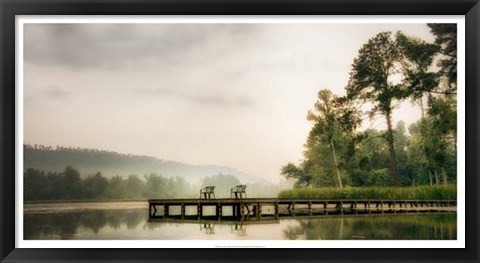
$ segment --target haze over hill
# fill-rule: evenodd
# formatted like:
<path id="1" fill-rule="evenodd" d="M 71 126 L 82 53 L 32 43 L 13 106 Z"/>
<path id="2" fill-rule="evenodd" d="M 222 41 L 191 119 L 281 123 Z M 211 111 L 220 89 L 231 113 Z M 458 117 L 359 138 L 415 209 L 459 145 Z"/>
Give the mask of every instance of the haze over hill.
<path id="1" fill-rule="evenodd" d="M 24 144 L 24 171 L 29 168 L 55 172 L 59 172 L 64 170 L 66 166 L 71 166 L 81 172 L 82 176 L 92 175 L 99 172 L 105 177 L 110 178 L 116 175 L 125 176 L 133 174 L 142 176 L 146 174 L 155 173 L 169 177 L 180 176 L 192 183 L 197 183 L 207 176 L 211 176 L 217 174 L 226 174 L 235 176 L 242 183 L 254 183 L 267 184 L 271 182 L 261 178 L 251 175 L 245 173 L 229 167 L 214 165 L 196 165 L 159 159 L 149 156 L 133 155 L 94 149 L 62 147 L 61 146 L 53 147 L 38 145 L 32 145 Z"/>

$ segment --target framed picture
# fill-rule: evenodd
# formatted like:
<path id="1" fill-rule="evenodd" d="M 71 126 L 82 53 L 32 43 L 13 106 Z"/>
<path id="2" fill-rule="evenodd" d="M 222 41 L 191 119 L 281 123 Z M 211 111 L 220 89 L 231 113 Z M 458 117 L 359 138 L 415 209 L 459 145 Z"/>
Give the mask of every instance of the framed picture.
<path id="1" fill-rule="evenodd" d="M 224 261 L 247 262 L 350 262 L 379 260 L 383 262 L 478 262 L 478 120 L 479 22 L 480 4 L 476 1 L 399 1 L 395 2 L 341 1 L 248 1 L 244 2 L 174 1 L 15 1 L 1 0 L 1 163 L 1 262 L 63 261 L 68 262 L 173 262 Z"/>

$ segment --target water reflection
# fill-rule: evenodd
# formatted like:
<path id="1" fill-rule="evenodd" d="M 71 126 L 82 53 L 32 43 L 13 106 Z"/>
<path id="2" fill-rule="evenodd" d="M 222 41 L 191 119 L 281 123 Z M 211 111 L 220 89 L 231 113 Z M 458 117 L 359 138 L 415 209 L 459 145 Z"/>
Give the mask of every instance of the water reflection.
<path id="1" fill-rule="evenodd" d="M 109 227 L 115 230 L 124 226 L 128 229 L 135 230 L 141 223 L 145 223 L 148 219 L 148 215 L 145 214 L 145 209 L 134 209 L 130 210 L 99 210 L 79 212 L 46 213 L 36 214 L 24 214 L 24 239 L 72 239 L 77 235 L 79 230 L 84 229 L 91 231 L 97 235 L 102 228 Z"/>
<path id="2" fill-rule="evenodd" d="M 24 239 L 153 239 L 173 240 L 178 239 L 239 239 L 256 240 L 285 239 L 293 240 L 304 239 L 314 240 L 353 239 L 419 239 L 423 240 L 432 239 L 457 239 L 456 220 L 456 213 L 440 213 L 413 214 L 363 213 L 358 212 L 351 214 L 341 211 L 319 214 L 282 214 L 279 218 L 269 217 L 259 220 L 255 217 L 249 218 L 230 218 L 226 220 L 215 218 L 168 218 L 149 221 L 147 209 L 124 209 L 122 210 L 94 210 L 70 212 L 28 213 L 24 215 Z"/>
<path id="3" fill-rule="evenodd" d="M 349 240 L 360 239 L 383 240 L 391 240 L 414 239 L 418 240 L 437 239 L 448 239 L 452 240 L 457 238 L 456 223 L 456 214 L 435 214 L 427 215 L 423 215 L 393 215 L 362 217 L 340 217 L 322 218 L 318 220 L 299 220 L 299 226 L 288 226 L 284 231 L 286 238 L 293 240 L 301 239 L 314 240 L 330 240 L 334 239 Z"/>
<path id="4" fill-rule="evenodd" d="M 214 228 L 215 224 L 207 223 L 200 223 L 200 231 L 204 231 L 207 234 L 215 234 Z"/>
<path id="5" fill-rule="evenodd" d="M 242 224 L 232 224 L 231 227 L 231 233 L 235 234 L 235 235 L 243 237 L 247 236 L 246 226 Z"/>

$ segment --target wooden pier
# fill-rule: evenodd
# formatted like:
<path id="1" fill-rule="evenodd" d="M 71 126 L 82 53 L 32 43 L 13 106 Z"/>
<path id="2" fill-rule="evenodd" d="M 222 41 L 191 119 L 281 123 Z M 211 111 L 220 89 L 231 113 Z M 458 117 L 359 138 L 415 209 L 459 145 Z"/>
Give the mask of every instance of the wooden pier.
<path id="1" fill-rule="evenodd" d="M 458 201 L 454 200 L 393 200 L 359 199 L 352 200 L 346 199 L 341 200 L 321 199 L 289 199 L 267 198 L 246 198 L 242 199 L 222 198 L 217 199 L 149 199 L 149 219 L 174 217 L 184 219 L 195 217 L 200 218 L 208 217 L 220 219 L 236 218 L 248 216 L 259 219 L 263 217 L 272 217 L 278 219 L 285 210 L 288 215 L 295 215 L 296 211 L 312 215 L 316 212 L 336 210 L 341 211 L 345 209 L 384 210 L 384 209 L 393 210 L 401 209 L 405 211 L 423 211 L 443 209 L 450 207 L 456 207 Z M 214 208 L 214 212 L 209 214 L 204 212 L 207 207 Z M 192 214 L 187 214 L 187 207 L 196 211 Z M 227 206 L 231 210 L 228 214 L 224 212 Z M 171 212 L 172 208 L 176 208 L 177 212 Z"/>

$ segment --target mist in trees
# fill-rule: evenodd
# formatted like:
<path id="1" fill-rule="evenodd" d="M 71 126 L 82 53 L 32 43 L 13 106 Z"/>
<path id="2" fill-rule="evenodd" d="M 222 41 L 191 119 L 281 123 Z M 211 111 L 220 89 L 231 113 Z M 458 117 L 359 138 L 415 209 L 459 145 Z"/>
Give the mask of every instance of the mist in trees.
<path id="1" fill-rule="evenodd" d="M 131 175 L 125 178 L 120 176 L 115 176 L 110 179 L 105 178 L 99 173 L 81 179 L 79 172 L 68 165 L 63 172 L 46 172 L 31 168 L 27 169 L 24 175 L 24 197 L 25 201 L 47 200 L 73 200 L 86 199 L 90 200 L 103 199 L 135 199 L 158 198 L 191 197 L 196 191 L 196 187 L 188 183 L 181 177 L 168 178 L 154 173 L 145 175 L 143 179 L 136 175 Z"/>
<path id="2" fill-rule="evenodd" d="M 105 178 L 111 178 L 117 175 L 126 177 L 133 174 L 141 175 L 153 173 L 157 173 L 167 177 L 181 176 L 191 183 L 195 183 L 205 177 L 220 173 L 233 175 L 242 180 L 250 182 L 261 182 L 268 183 L 268 181 L 258 177 L 250 175 L 229 167 L 216 165 L 196 165 L 167 160 L 159 159 L 151 156 L 139 155 L 125 154 L 109 151 L 76 147 L 69 147 L 59 146 L 53 147 L 36 144 L 32 145 L 28 144 L 24 144 L 24 167 L 47 171 L 58 172 L 62 172 L 66 166 L 71 166 L 82 172 L 82 176 L 92 175 L 100 171 Z"/>
<path id="3" fill-rule="evenodd" d="M 281 173 L 287 178 L 295 180 L 295 187 L 315 186 L 320 187 L 330 186 L 341 187 L 345 185 L 360 186 L 373 186 L 431 184 L 456 182 L 456 24 L 427 24 L 436 38 L 435 43 L 428 43 L 418 38 L 405 35 L 401 32 L 396 33 L 382 32 L 374 36 L 360 48 L 357 56 L 353 62 L 349 80 L 345 88 L 346 96 L 338 96 L 325 89 L 319 91 L 313 111 L 308 112 L 307 117 L 313 124 L 305 145 L 304 158 L 299 164 L 289 163 L 282 168 Z M 406 128 L 403 121 L 392 123 L 392 113 L 402 101 L 410 101 L 420 107 L 422 116 L 417 122 Z M 386 120 L 386 130 L 381 130 L 368 128 L 363 130 L 359 128 L 363 120 L 379 118 Z"/>
<path id="4" fill-rule="evenodd" d="M 215 186 L 215 197 L 229 197 L 230 195 L 230 189 L 235 186 L 241 184 L 239 180 L 235 177 L 231 175 L 218 174 L 218 175 L 209 176 L 203 179 L 201 185 L 202 188 L 206 186 Z"/>
<path id="5" fill-rule="evenodd" d="M 179 176 L 173 177 L 167 177 L 154 173 L 146 174 L 141 177 L 137 175 L 130 175 L 127 177 L 117 175 L 111 178 L 106 178 L 100 172 L 93 175 L 81 176 L 80 172 L 70 166 L 66 166 L 63 172 L 46 172 L 38 169 L 28 168 L 24 174 L 24 201 L 64 200 L 140 200 L 160 198 L 198 198 L 199 189 L 205 186 L 215 186 L 215 194 L 216 198 L 226 198 L 230 197 L 230 188 L 243 183 L 237 177 L 220 173 L 215 175 L 205 177 L 200 183 L 196 184 L 188 183 L 184 178 Z M 289 188 L 287 184 L 272 184 L 246 183 L 248 197 L 275 197 L 279 191 Z"/>
<path id="6" fill-rule="evenodd" d="M 200 184 L 199 188 L 202 188 L 206 186 L 215 186 L 215 190 L 214 190 L 216 198 L 230 198 L 230 190 L 235 186 L 242 184 L 247 186 L 246 191 L 248 197 L 262 198 L 271 197 L 277 197 L 279 192 L 286 189 L 291 188 L 291 184 L 285 182 L 277 184 L 248 183 L 244 182 L 240 180 L 236 177 L 232 175 L 224 174 L 220 173 L 215 175 L 205 177 Z M 198 198 L 198 195 L 194 196 Z"/>

